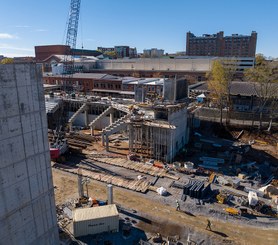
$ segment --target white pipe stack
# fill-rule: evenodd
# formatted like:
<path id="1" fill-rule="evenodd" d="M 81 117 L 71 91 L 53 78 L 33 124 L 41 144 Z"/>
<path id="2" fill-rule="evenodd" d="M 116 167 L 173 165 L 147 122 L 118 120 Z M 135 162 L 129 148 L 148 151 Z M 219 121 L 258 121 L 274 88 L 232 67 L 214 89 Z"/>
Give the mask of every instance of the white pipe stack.
<path id="1" fill-rule="evenodd" d="M 108 204 L 113 204 L 113 186 L 110 184 L 108 184 L 107 187 L 107 196 Z"/>

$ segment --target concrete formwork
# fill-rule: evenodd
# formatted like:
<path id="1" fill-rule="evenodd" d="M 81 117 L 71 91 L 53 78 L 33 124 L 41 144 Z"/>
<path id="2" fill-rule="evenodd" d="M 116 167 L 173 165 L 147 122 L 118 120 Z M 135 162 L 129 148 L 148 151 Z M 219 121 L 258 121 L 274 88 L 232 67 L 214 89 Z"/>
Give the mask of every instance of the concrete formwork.
<path id="1" fill-rule="evenodd" d="M 129 122 L 129 148 L 130 152 L 134 152 L 138 154 L 159 160 L 167 162 L 172 162 L 174 158 L 177 154 L 185 145 L 188 141 L 188 137 L 187 130 L 188 132 L 187 121 L 187 109 L 184 104 L 179 104 L 155 109 L 155 119 L 151 122 L 142 118 L 138 120 L 138 118 L 132 119 Z"/>
<path id="2" fill-rule="evenodd" d="M 46 118 L 44 96 L 40 68 L 33 64 L 20 64 L 14 65 L 0 65 L 0 228 L 0 244 L 59 244 L 51 169 L 50 160 L 49 147 L 47 137 L 47 122 Z"/>

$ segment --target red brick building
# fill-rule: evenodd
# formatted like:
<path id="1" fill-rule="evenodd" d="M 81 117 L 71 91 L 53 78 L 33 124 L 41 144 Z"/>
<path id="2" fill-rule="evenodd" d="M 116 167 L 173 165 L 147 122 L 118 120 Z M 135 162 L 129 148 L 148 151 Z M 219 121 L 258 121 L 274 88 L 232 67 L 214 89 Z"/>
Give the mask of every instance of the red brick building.
<path id="1" fill-rule="evenodd" d="M 105 74 L 95 73 L 76 73 L 70 76 L 54 75 L 44 75 L 43 80 L 44 84 L 59 85 L 63 86 L 68 89 L 72 88 L 77 90 L 81 92 L 99 94 L 97 93 L 113 92 L 122 91 L 122 78 L 117 77 Z"/>
<path id="2" fill-rule="evenodd" d="M 41 62 L 48 58 L 53 54 L 60 55 L 70 54 L 71 48 L 70 50 L 70 46 L 64 45 L 46 45 L 42 46 L 35 46 L 35 53 L 36 61 L 40 63 Z"/>
<path id="3" fill-rule="evenodd" d="M 41 63 L 48 58 L 53 55 L 72 55 L 70 54 L 81 56 L 97 56 L 102 54 L 101 52 L 93 50 L 77 49 L 71 49 L 70 46 L 64 45 L 44 45 L 42 46 L 35 46 L 35 53 L 36 61 L 39 63 Z"/>
<path id="4" fill-rule="evenodd" d="M 233 34 L 230 36 L 224 36 L 224 32 L 221 31 L 216 34 L 204 34 L 201 36 L 195 36 L 192 32 L 187 32 L 186 43 L 186 55 L 191 56 L 208 56 L 229 57 L 255 57 L 256 51 L 257 33 L 253 30 L 250 36 L 246 35 Z"/>
<path id="5" fill-rule="evenodd" d="M 155 94 L 162 95 L 164 79 L 158 78 L 146 78 L 146 79 L 130 77 L 119 77 L 106 74 L 96 73 L 76 73 L 70 76 L 54 75 L 44 75 L 43 80 L 44 84 L 55 85 L 61 85 L 61 89 L 73 90 L 99 96 L 126 97 L 133 98 L 135 93 L 135 88 L 139 86 L 145 89 L 146 93 L 151 94 Z"/>

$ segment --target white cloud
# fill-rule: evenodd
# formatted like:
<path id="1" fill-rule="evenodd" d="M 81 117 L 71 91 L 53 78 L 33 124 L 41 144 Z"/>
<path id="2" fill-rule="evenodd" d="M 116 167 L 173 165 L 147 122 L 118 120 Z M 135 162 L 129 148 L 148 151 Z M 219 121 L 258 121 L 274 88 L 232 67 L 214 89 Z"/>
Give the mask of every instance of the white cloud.
<path id="1" fill-rule="evenodd" d="M 0 43 L 0 49 L 9 50 L 15 50 L 22 51 L 26 51 L 30 52 L 35 50 L 30 48 L 25 48 L 13 46 L 7 45 L 9 44 Z"/>
<path id="2" fill-rule="evenodd" d="M 87 38 L 83 40 L 86 40 L 84 41 L 95 42 L 96 40 L 91 38 Z"/>
<path id="3" fill-rule="evenodd" d="M 21 28 L 30 28 L 32 26 L 26 25 L 16 25 L 12 27 Z"/>
<path id="4" fill-rule="evenodd" d="M 37 29 L 34 31 L 39 32 L 47 32 L 49 30 L 43 29 Z"/>
<path id="5" fill-rule="evenodd" d="M 6 33 L 0 33 L 0 39 L 17 39 L 18 37 L 17 36 Z"/>
<path id="6" fill-rule="evenodd" d="M 8 52 L 4 53 L 1 53 L 2 56 L 3 54 L 3 56 L 11 58 L 16 57 L 27 57 L 25 56 L 30 57 L 34 57 L 34 54 L 30 53 L 32 54 L 28 53 L 19 53 Z"/>
<path id="7" fill-rule="evenodd" d="M 11 47 L 11 49 L 4 48 L 3 50 L 0 46 L 0 55 L 4 55 L 6 57 L 16 57 L 31 56 L 35 56 L 34 51 L 33 49 L 23 48 Z"/>

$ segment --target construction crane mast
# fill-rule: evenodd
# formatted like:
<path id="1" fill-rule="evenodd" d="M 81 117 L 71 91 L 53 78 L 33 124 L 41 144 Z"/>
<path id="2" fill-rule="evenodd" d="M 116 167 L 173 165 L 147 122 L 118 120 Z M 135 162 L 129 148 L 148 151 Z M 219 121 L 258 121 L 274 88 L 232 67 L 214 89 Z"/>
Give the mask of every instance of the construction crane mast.
<path id="1" fill-rule="evenodd" d="M 64 73 L 67 74 L 73 74 L 74 72 L 74 59 L 73 57 L 74 53 L 72 52 L 76 47 L 76 42 L 78 30 L 78 25 L 80 9 L 81 0 L 71 0 L 70 5 L 69 17 L 67 25 L 66 45 L 70 46 L 70 48 L 71 52 L 66 56 L 65 57 L 64 62 L 65 66 Z"/>
<path id="2" fill-rule="evenodd" d="M 80 8 L 81 0 L 71 0 L 70 7 L 69 17 L 68 21 L 67 34 L 66 41 L 66 45 L 68 45 L 73 49 L 77 48 L 76 47 L 76 42 L 78 29 L 78 25 Z"/>

